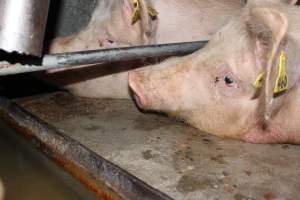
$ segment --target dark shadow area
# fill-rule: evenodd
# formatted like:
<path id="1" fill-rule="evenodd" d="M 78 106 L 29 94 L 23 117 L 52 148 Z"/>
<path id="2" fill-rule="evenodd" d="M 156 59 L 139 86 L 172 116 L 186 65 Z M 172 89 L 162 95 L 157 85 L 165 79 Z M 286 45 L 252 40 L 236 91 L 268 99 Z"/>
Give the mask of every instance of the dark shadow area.
<path id="1" fill-rule="evenodd" d="M 42 58 L 41 58 L 34 56 L 22 55 L 15 52 L 11 53 L 7 53 L 6 51 L 0 50 L 0 55 L 1 61 L 6 61 L 10 63 L 11 64 L 15 64 L 19 63 L 23 65 L 35 65 L 40 66 L 42 63 Z"/>
<path id="2" fill-rule="evenodd" d="M 68 71 L 61 71 L 49 74 L 45 73 L 44 71 L 35 73 L 44 80 L 53 84 L 56 85 L 64 86 L 72 84 L 97 78 L 115 74 L 132 70 L 140 67 L 158 63 L 162 61 L 165 57 L 160 58 L 151 58 L 139 60 L 135 60 L 124 62 L 118 62 L 102 64 L 86 66 L 84 67 L 78 67 L 71 69 L 66 70 Z"/>
<path id="3" fill-rule="evenodd" d="M 52 86 L 48 85 L 27 74 L 23 74 L 21 75 L 16 75 L 1 77 L 0 80 L 0 96 L 4 96 L 8 98 L 19 98 L 37 95 L 58 91 L 60 91 L 58 89 Z"/>
<path id="4" fill-rule="evenodd" d="M 45 37 L 47 41 L 57 37 L 69 35 L 73 33 L 77 32 L 87 25 L 97 4 L 98 0 L 51 0 L 48 18 L 46 33 Z"/>

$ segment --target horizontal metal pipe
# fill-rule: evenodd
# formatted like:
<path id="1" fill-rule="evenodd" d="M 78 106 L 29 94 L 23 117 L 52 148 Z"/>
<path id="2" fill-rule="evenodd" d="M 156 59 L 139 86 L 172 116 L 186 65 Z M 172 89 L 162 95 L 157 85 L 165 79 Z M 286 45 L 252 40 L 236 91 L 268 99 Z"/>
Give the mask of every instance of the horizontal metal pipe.
<path id="1" fill-rule="evenodd" d="M 23 65 L 19 64 L 13 65 L 8 67 L 0 68 L 0 76 L 23 73 L 40 71 L 45 70 L 57 68 L 71 68 L 75 66 L 86 65 L 100 64 L 116 62 L 123 61 L 128 61 L 138 59 L 160 57 L 175 56 L 186 55 L 194 52 L 204 47 L 207 43 L 207 41 L 199 41 L 195 42 L 176 43 L 168 44 L 152 45 L 144 46 L 128 47 L 122 48 L 106 49 L 86 51 L 65 53 L 53 54 L 44 55 L 41 66 L 33 65 Z"/>
<path id="2" fill-rule="evenodd" d="M 168 44 L 154 45 L 135 47 L 131 47 L 108 49 L 96 50 L 79 52 L 69 53 L 65 53 L 48 55 L 44 56 L 43 63 L 42 65 L 46 67 L 62 67 L 73 66 L 94 64 L 103 63 L 109 63 L 119 61 L 125 61 L 144 58 L 166 56 L 183 55 L 188 54 L 200 49 L 202 47 L 208 42 L 205 41 L 201 41 L 197 42 L 193 42 L 179 43 Z"/>

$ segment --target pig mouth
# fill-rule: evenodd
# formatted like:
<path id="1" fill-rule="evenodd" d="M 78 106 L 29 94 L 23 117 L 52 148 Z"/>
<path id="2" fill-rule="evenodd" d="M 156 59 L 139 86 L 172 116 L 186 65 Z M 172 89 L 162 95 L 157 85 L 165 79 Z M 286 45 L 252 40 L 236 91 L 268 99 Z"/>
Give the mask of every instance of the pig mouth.
<path id="1" fill-rule="evenodd" d="M 138 107 L 142 109 L 146 109 L 148 106 L 148 102 L 146 98 L 141 92 L 142 91 L 140 85 L 139 79 L 135 72 L 130 72 L 128 78 L 129 86 L 131 90 L 132 94 L 133 97 Z"/>

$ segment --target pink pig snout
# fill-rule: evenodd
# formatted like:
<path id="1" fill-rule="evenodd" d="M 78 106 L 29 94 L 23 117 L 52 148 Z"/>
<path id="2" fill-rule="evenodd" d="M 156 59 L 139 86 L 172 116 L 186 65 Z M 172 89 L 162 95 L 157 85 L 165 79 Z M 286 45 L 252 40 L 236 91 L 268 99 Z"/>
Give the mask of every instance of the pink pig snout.
<path id="1" fill-rule="evenodd" d="M 145 108 L 149 106 L 149 103 L 146 97 L 143 93 L 144 92 L 141 86 L 141 78 L 138 73 L 139 72 L 131 71 L 133 72 L 129 72 L 128 78 L 129 86 L 132 92 L 132 94 L 136 102 L 139 107 L 144 109 Z"/>

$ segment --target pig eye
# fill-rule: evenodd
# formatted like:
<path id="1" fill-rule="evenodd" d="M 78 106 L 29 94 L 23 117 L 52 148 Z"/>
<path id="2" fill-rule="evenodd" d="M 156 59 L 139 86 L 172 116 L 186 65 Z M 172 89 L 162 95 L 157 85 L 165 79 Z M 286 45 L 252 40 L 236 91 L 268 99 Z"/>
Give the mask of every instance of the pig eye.
<path id="1" fill-rule="evenodd" d="M 235 82 L 235 80 L 231 77 L 227 75 L 224 77 L 224 81 L 227 86 L 232 87 L 234 86 Z"/>
<path id="2" fill-rule="evenodd" d="M 113 40 L 108 39 L 107 41 L 111 44 L 115 43 L 114 42 Z"/>

